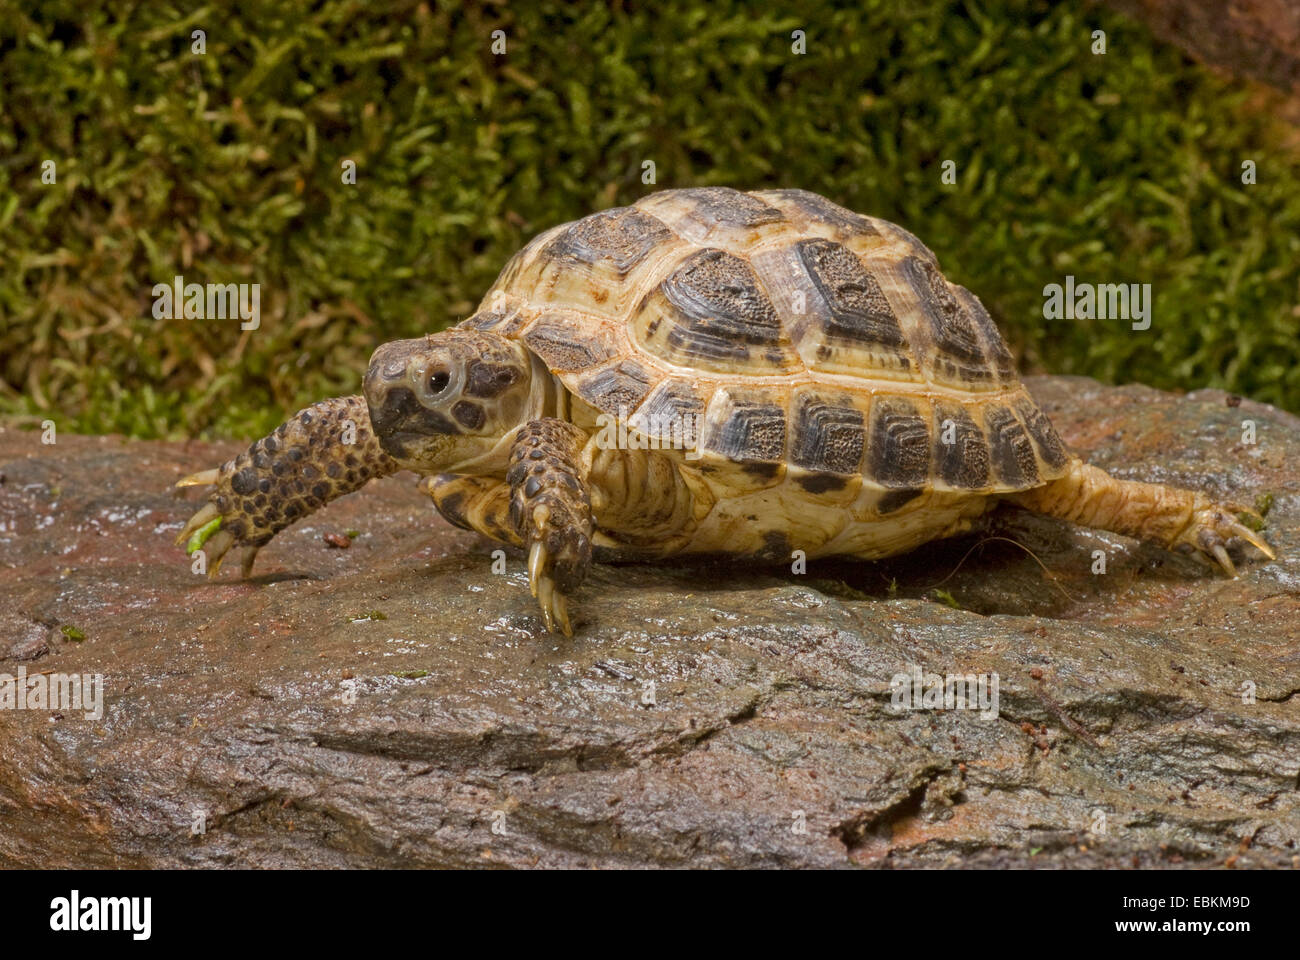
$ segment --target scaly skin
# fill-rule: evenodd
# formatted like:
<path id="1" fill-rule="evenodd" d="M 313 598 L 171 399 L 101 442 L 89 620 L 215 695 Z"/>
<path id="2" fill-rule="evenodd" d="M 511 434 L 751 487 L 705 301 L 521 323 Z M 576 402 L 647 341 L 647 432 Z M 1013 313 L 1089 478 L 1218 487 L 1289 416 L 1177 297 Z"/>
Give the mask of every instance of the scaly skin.
<path id="1" fill-rule="evenodd" d="M 372 431 L 366 401 L 358 395 L 322 401 L 302 411 L 222 467 L 185 478 L 177 486 L 215 484 L 206 505 L 194 514 L 177 539 L 178 545 L 200 533 L 194 548 L 202 547 L 207 557 L 209 577 L 216 577 L 225 554 L 234 546 L 246 546 L 241 575 L 250 574 L 257 551 L 280 531 L 334 499 L 363 487 L 372 478 L 391 474 L 400 468 L 380 447 Z"/>
<path id="2" fill-rule="evenodd" d="M 449 523 L 462 529 L 475 531 L 490 539 L 520 547 L 524 545 L 510 518 L 510 489 L 503 481 L 495 478 L 442 474 L 425 478 L 419 488 L 432 498 L 436 509 Z"/>
<path id="3" fill-rule="evenodd" d="M 1275 556 L 1268 544 L 1235 519 L 1233 509 L 1215 503 L 1201 493 L 1168 486 L 1116 479 L 1099 469 L 1074 458 L 1063 477 L 1045 485 L 1008 498 L 1025 507 L 1078 525 L 1106 530 L 1154 542 L 1166 548 L 1201 555 L 1216 561 L 1230 577 L 1237 574 L 1227 549 L 1234 538 L 1249 543 L 1273 560 Z"/>
<path id="4" fill-rule="evenodd" d="M 570 423 L 550 417 L 529 422 L 520 431 L 512 448 L 506 480 L 511 489 L 510 519 L 529 552 L 530 587 L 537 598 L 548 630 L 559 626 L 566 636 L 573 636 L 565 597 L 576 589 L 585 577 L 591 563 L 593 523 L 590 498 L 581 467 L 581 455 L 588 435 Z"/>

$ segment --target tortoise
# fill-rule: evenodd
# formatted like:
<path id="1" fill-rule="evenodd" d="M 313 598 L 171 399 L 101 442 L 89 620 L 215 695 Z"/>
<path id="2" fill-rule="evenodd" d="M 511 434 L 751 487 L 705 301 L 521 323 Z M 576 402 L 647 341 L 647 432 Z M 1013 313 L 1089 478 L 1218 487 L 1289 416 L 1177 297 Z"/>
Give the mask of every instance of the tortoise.
<path id="1" fill-rule="evenodd" d="M 707 188 L 666 190 L 543 232 L 511 258 L 473 316 L 442 332 L 377 347 L 364 378 L 364 394 L 317 402 L 220 467 L 180 481 L 216 486 L 177 539 L 205 549 L 212 577 L 233 545 L 247 546 L 242 574 L 249 575 L 256 552 L 283 528 L 376 477 L 412 469 L 447 521 L 526 550 L 529 581 L 547 629 L 573 634 L 567 603 L 595 560 L 657 560 L 680 554 L 712 554 L 772 562 L 802 555 L 879 559 L 966 531 L 1000 501 L 1210 558 L 1236 576 L 1228 548 L 1250 544 L 1272 559 L 1269 545 L 1203 493 L 1116 478 L 1072 455 L 1018 378 L 1011 353 L 984 307 L 971 292 L 946 280 L 932 251 L 899 225 L 852 212 L 810 191 Z"/>

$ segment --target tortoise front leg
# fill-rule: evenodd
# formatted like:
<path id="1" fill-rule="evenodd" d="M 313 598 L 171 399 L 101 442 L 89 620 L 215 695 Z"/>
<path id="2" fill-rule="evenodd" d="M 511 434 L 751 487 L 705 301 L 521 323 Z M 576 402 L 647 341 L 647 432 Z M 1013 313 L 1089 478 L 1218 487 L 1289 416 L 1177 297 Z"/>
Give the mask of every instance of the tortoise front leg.
<path id="1" fill-rule="evenodd" d="M 582 451 L 588 439 L 585 433 L 571 424 L 551 417 L 531 421 L 521 428 L 512 447 L 506 480 L 511 489 L 510 518 L 529 553 L 528 563 L 531 592 L 538 600 L 547 629 L 555 631 L 557 624 L 566 636 L 573 636 L 565 598 L 581 584 L 591 563 L 593 522 L 590 498 L 582 465 Z"/>
<path id="2" fill-rule="evenodd" d="M 250 574 L 256 553 L 280 531 L 338 497 L 361 488 L 369 479 L 397 472 L 398 464 L 381 449 L 372 431 L 366 400 L 359 395 L 323 401 L 303 410 L 225 465 L 184 478 L 176 486 L 215 484 L 206 504 L 184 526 L 176 542 L 187 543 L 187 554 L 203 548 L 207 554 L 209 577 L 215 577 L 228 550 L 235 545 L 246 546 L 241 575 Z"/>

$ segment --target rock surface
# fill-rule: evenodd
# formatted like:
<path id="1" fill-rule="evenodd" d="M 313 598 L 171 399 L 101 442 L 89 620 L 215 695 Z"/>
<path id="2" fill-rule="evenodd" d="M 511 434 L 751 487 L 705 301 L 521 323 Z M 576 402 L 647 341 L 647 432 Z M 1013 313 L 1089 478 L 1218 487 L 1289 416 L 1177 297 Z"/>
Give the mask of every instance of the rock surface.
<path id="1" fill-rule="evenodd" d="M 104 675 L 104 714 L 0 709 L 0 864 L 12 866 L 1116 866 L 1286 866 L 1300 862 L 1300 419 L 1208 389 L 1183 397 L 1069 377 L 1029 381 L 1069 445 L 1120 476 L 1186 484 L 1248 505 L 1271 493 L 1267 533 L 1280 559 L 1247 561 L 1238 581 L 1119 536 L 1074 529 L 1006 507 L 986 531 L 879 564 L 813 563 L 806 574 L 705 563 L 599 568 L 579 596 L 578 636 L 567 642 L 544 633 L 518 557 L 493 574 L 492 544 L 444 524 L 406 474 L 377 482 L 287 531 L 261 553 L 253 581 L 201 579 L 171 539 L 196 502 L 168 491 L 174 479 L 227 458 L 237 447 L 68 436 L 47 447 L 33 431 L 0 430 L 0 673 Z M 916 666 L 931 674 L 997 674 L 1000 712 L 892 709 L 890 679 Z M 1242 420 L 1254 421 L 1258 443 L 1242 444 Z M 1103 551 L 1107 572 L 1094 575 L 1094 551 Z"/>
<path id="2" fill-rule="evenodd" d="M 1145 21 L 1157 35 L 1178 45 L 1198 59 L 1238 75 L 1264 81 L 1285 91 L 1300 95 L 1300 8 L 1291 0 L 1102 0 L 1109 6 Z"/>

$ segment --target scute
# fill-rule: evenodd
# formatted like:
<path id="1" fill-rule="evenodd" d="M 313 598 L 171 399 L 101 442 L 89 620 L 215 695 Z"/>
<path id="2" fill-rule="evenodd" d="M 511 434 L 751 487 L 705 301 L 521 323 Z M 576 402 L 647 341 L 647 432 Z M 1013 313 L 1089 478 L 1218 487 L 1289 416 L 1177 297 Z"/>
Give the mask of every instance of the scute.
<path id="1" fill-rule="evenodd" d="M 794 424 L 790 448 L 791 464 L 812 472 L 845 475 L 858 474 L 862 466 L 865 426 L 863 413 L 852 403 L 852 398 L 839 394 L 806 390 L 796 395 L 794 406 Z"/>
<path id="2" fill-rule="evenodd" d="M 809 369 L 831 373 L 917 381 L 921 379 L 899 321 L 879 282 L 865 267 L 862 261 L 843 245 L 824 239 L 800 240 L 795 246 L 800 265 L 815 289 L 809 322 L 796 323 L 798 348 Z"/>
<path id="3" fill-rule="evenodd" d="M 642 348 L 677 365 L 718 372 L 764 374 L 795 372 L 801 365 L 775 309 L 747 261 L 721 250 L 708 248 L 688 256 L 643 302 L 631 320 L 635 338 Z"/>
<path id="4" fill-rule="evenodd" d="M 951 291 L 979 333 L 982 343 L 985 356 L 989 358 L 996 379 L 1004 384 L 1013 384 L 1017 382 L 1013 358 L 1002 337 L 982 303 L 964 287 L 949 284 Z"/>
<path id="5" fill-rule="evenodd" d="M 870 219 L 845 208 L 817 194 L 800 188 L 756 192 L 753 196 L 780 209 L 790 221 L 798 225 L 805 223 L 820 223 L 851 234 L 875 236 L 879 234 Z"/>
<path id="6" fill-rule="evenodd" d="M 727 187 L 708 187 L 685 191 L 684 198 L 695 204 L 694 217 L 704 223 L 740 226 L 756 226 L 764 223 L 775 222 L 781 219 L 780 213 L 757 197 Z"/>
<path id="7" fill-rule="evenodd" d="M 584 371 L 599 366 L 617 355 L 617 345 L 609 335 L 603 323 L 586 321 L 582 318 L 566 314 L 562 311 L 546 312 L 528 327 L 522 338 L 525 344 L 555 371 Z"/>
<path id="8" fill-rule="evenodd" d="M 915 257 L 907 257 L 902 261 L 901 270 L 917 296 L 920 308 L 928 325 L 933 351 L 931 365 L 936 372 L 943 370 L 945 382 L 961 384 L 991 379 L 993 373 L 985 361 L 974 325 L 950 290 L 935 264 Z"/>
<path id="9" fill-rule="evenodd" d="M 1033 441 L 1038 453 L 1053 475 L 1058 474 L 1065 466 L 1068 460 L 1068 454 L 1063 443 L 1047 416 L 1028 396 L 1021 395 L 1014 404 L 1015 409 Z"/>
<path id="10" fill-rule="evenodd" d="M 784 461 L 786 440 L 786 411 L 784 403 L 773 398 L 764 390 L 721 387 L 715 393 L 707 411 L 701 443 L 704 450 L 726 460 L 744 464 L 779 464 Z"/>
<path id="11" fill-rule="evenodd" d="M 867 449 L 868 468 L 867 475 L 878 485 L 889 488 L 910 489 L 924 488 L 929 480 L 931 443 L 930 426 L 930 411 L 925 401 L 898 396 L 882 396 L 873 399 Z"/>
<path id="12" fill-rule="evenodd" d="M 542 251 L 542 256 L 588 267 L 607 266 L 621 280 L 657 247 L 672 238 L 672 234 L 662 223 L 632 207 L 621 207 L 607 210 L 579 220 L 553 238 Z"/>
<path id="13" fill-rule="evenodd" d="M 753 230 L 772 224 L 781 224 L 784 219 L 780 211 L 756 196 L 725 187 L 706 187 L 658 192 L 642 199 L 637 206 L 663 222 L 677 234 L 702 244 L 716 236 L 731 234 L 740 238 L 750 237 Z"/>
<path id="14" fill-rule="evenodd" d="M 951 402 L 938 402 L 934 408 L 935 432 L 934 463 L 936 484 L 955 490 L 982 490 L 991 486 L 989 446 L 984 435 L 969 413 L 962 405 Z"/>
<path id="15" fill-rule="evenodd" d="M 709 399 L 708 392 L 700 390 L 696 383 L 677 377 L 668 377 L 655 386 L 628 420 L 629 426 L 645 436 L 665 443 L 660 445 L 692 451 L 698 450 L 699 437 Z"/>
<path id="16" fill-rule="evenodd" d="M 864 268 L 860 260 L 841 245 L 827 240 L 817 239 L 798 242 L 797 247 L 802 263 L 830 308 L 830 319 L 826 329 L 829 337 L 850 342 L 863 341 L 898 348 L 905 343 L 901 328 L 879 284 Z"/>
<path id="17" fill-rule="evenodd" d="M 1024 427 L 1010 408 L 995 404 L 989 404 L 984 411 L 985 428 L 990 442 L 990 457 L 997 475 L 1002 484 L 1009 488 L 1024 489 L 1034 486 L 1039 482 L 1038 466 L 1029 437 Z"/>
<path id="18" fill-rule="evenodd" d="M 638 300 L 645 281 L 644 275 L 655 270 L 657 262 L 681 247 L 683 255 L 693 249 L 658 220 L 633 206 L 610 209 L 545 232 L 511 260 L 479 308 L 490 308 L 493 294 L 503 293 L 518 297 L 539 308 L 567 309 L 624 322 L 631 305 Z"/>
<path id="19" fill-rule="evenodd" d="M 527 325 L 531 317 L 522 310 L 524 303 L 517 297 L 509 296 L 497 291 L 486 298 L 478 311 L 460 325 L 473 329 L 492 332 L 501 336 L 513 338 Z"/>
<path id="20" fill-rule="evenodd" d="M 659 379 L 658 372 L 629 356 L 611 365 L 581 374 L 572 388 L 577 395 L 602 412 L 618 416 L 627 416 L 639 406 Z"/>

